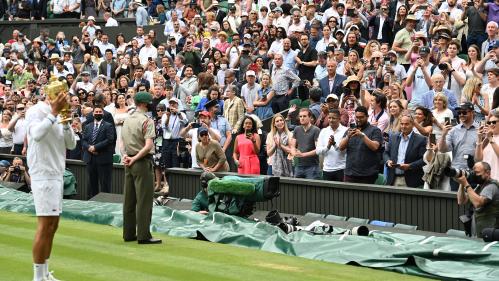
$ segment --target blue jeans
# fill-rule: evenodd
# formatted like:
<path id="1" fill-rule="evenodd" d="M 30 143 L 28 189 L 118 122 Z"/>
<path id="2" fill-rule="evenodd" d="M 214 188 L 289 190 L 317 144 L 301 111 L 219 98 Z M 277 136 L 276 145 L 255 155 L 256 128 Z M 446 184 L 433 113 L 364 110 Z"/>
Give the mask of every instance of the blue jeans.
<path id="1" fill-rule="evenodd" d="M 295 169 L 295 178 L 318 179 L 322 178 L 321 177 L 319 166 L 296 166 Z"/>

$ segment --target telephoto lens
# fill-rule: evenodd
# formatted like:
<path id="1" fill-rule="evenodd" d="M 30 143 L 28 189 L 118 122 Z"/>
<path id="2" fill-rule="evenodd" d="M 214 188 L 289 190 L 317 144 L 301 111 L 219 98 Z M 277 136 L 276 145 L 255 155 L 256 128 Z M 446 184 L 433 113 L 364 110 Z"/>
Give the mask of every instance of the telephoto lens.
<path id="1" fill-rule="evenodd" d="M 273 225 L 277 225 L 282 222 L 282 218 L 280 216 L 279 212 L 276 210 L 271 210 L 267 215 L 265 219 L 268 223 Z"/>
<path id="2" fill-rule="evenodd" d="M 486 228 L 482 230 L 482 235 L 484 242 L 488 242 L 499 241 L 499 229 L 490 228 Z"/>
<path id="3" fill-rule="evenodd" d="M 367 236 L 369 235 L 369 231 L 368 227 L 361 225 L 363 226 L 359 226 L 352 228 L 351 233 L 352 235 L 363 236 Z"/>

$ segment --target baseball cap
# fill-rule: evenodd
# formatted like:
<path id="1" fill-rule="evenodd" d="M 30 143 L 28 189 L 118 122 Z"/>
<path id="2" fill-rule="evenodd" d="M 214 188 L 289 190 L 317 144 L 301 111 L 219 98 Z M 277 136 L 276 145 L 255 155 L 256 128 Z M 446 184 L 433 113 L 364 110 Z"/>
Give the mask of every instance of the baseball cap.
<path id="1" fill-rule="evenodd" d="M 215 106 L 219 105 L 217 100 L 215 99 L 209 101 L 205 104 L 205 108 L 208 109 L 214 106 Z"/>
<path id="2" fill-rule="evenodd" d="M 420 47 L 419 50 L 419 54 L 422 55 L 426 55 L 430 53 L 430 48 L 426 46 L 422 46 L 424 47 Z"/>
<path id="3" fill-rule="evenodd" d="M 198 115 L 200 116 L 211 117 L 209 112 L 207 111 L 200 111 Z"/>
<path id="4" fill-rule="evenodd" d="M 174 97 L 173 96 L 170 100 L 169 98 L 169 103 L 175 102 L 174 103 L 180 104 L 180 100 L 178 98 Z"/>
<path id="5" fill-rule="evenodd" d="M 246 76 L 256 76 L 255 72 L 253 70 L 249 70 L 246 72 Z"/>
<path id="6" fill-rule="evenodd" d="M 394 50 L 390 50 L 387 54 L 388 55 L 393 54 L 391 55 L 397 56 L 397 54 Z"/>
<path id="7" fill-rule="evenodd" d="M 455 108 L 456 111 L 463 110 L 468 110 L 473 111 L 474 109 L 474 105 L 470 102 L 463 102 L 465 103 L 461 103 L 458 107 Z"/>
<path id="8" fill-rule="evenodd" d="M 325 101 L 326 99 L 326 103 L 329 99 L 333 98 L 331 99 L 338 100 L 338 96 L 335 94 L 330 94 L 326 97 Z"/>
<path id="9" fill-rule="evenodd" d="M 244 38 L 250 39 L 253 37 L 251 35 L 247 33 L 247 34 L 244 35 Z"/>
<path id="10" fill-rule="evenodd" d="M 208 129 L 204 127 L 199 127 L 198 130 L 198 136 L 201 136 L 201 134 L 208 134 Z"/>

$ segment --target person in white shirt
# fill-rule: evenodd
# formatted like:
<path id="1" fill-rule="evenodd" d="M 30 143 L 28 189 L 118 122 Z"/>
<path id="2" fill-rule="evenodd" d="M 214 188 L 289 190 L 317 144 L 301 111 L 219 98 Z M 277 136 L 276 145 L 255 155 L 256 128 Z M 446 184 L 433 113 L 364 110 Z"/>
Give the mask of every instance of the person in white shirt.
<path id="1" fill-rule="evenodd" d="M 31 186 L 38 224 L 33 245 L 34 281 L 55 280 L 48 268 L 48 260 L 50 256 L 53 241 L 59 222 L 59 217 L 62 211 L 63 175 L 65 170 L 66 150 L 76 148 L 76 137 L 69 123 L 61 124 L 57 117 L 67 102 L 67 93 L 62 93 L 52 100 L 40 101 L 34 106 L 29 109 L 26 115 L 28 147 L 27 152 L 27 163 L 30 170 L 31 180 Z"/>
<path id="2" fill-rule="evenodd" d="M 456 41 L 451 41 L 447 48 L 447 56 L 442 58 L 439 63 L 443 63 L 447 64 L 447 68 L 441 72 L 445 77 L 445 81 L 444 88 L 452 91 L 456 94 L 456 98 L 459 102 L 461 99 L 461 93 L 463 89 L 464 85 L 466 81 L 466 75 L 463 67 L 466 63 L 466 61 L 458 57 L 457 55 L 460 50 L 460 44 Z"/>
<path id="3" fill-rule="evenodd" d="M 321 52 L 318 53 L 318 64 L 314 72 L 314 80 L 320 81 L 320 80 L 328 75 L 327 70 L 327 65 L 326 67 L 327 59 L 327 55 L 326 53 L 321 51 Z"/>
<path id="4" fill-rule="evenodd" d="M 194 128 L 193 123 L 189 123 L 186 127 L 181 130 L 180 136 L 184 138 L 191 138 L 191 147 L 192 145 L 191 154 L 192 164 L 191 168 L 200 168 L 197 163 L 196 154 L 196 150 L 195 148 L 199 142 L 198 135 L 198 127 Z M 211 139 L 219 142 L 221 138 L 220 132 L 216 129 L 211 127 L 211 118 L 210 114 L 206 111 L 199 112 L 199 121 L 196 125 L 201 127 L 206 128 Z"/>
<path id="5" fill-rule="evenodd" d="M 112 17 L 111 13 L 107 12 L 105 12 L 103 17 L 105 22 L 106 22 L 105 27 L 116 27 L 118 26 L 118 22 L 113 18 Z"/>
<path id="6" fill-rule="evenodd" d="M 65 78 L 69 73 L 68 71 L 64 69 L 64 61 L 62 60 L 58 60 L 55 64 L 53 70 L 52 75 L 56 76 L 58 78 L 63 77 Z"/>
<path id="7" fill-rule="evenodd" d="M 172 13 L 171 16 L 172 17 L 170 21 L 167 21 L 165 24 L 164 35 L 169 37 L 170 33 L 174 32 L 174 24 L 178 24 L 180 28 L 181 27 L 185 27 L 185 23 L 182 21 L 178 19 L 178 14 L 176 13 Z"/>
<path id="8" fill-rule="evenodd" d="M 113 43 L 109 43 L 109 37 L 107 34 L 103 33 L 101 37 L 101 42 L 94 44 L 94 46 L 98 46 L 99 50 L 100 50 L 101 54 L 105 54 L 105 52 L 107 49 L 111 49 L 113 53 L 113 56 L 116 57 L 116 48 Z"/>
<path id="9" fill-rule="evenodd" d="M 337 68 L 336 73 L 338 74 L 345 75 L 345 69 L 344 71 L 345 65 L 344 54 L 344 50 L 340 48 L 336 49 L 334 51 L 335 60 L 337 61 Z"/>
<path id="10" fill-rule="evenodd" d="M 256 75 L 254 71 L 250 70 L 249 69 L 246 73 L 246 79 L 247 83 L 242 86 L 241 91 L 241 96 L 244 102 L 246 108 L 246 112 L 249 113 L 254 113 L 255 108 L 254 107 L 253 102 L 257 100 L 258 100 L 259 97 L 258 92 L 259 91 L 261 87 L 260 86 L 256 81 Z"/>
<path id="11" fill-rule="evenodd" d="M 14 116 L 10 122 L 8 126 L 8 130 L 12 132 L 13 144 L 14 144 L 13 149 L 13 155 L 25 155 L 25 151 L 23 151 L 24 146 L 24 142 L 26 134 L 26 123 L 25 114 L 26 112 L 24 104 L 21 103 L 16 106 L 16 112 Z"/>
<path id="12" fill-rule="evenodd" d="M 141 49 L 139 53 L 139 58 L 140 62 L 143 66 L 147 66 L 150 57 L 152 61 L 156 60 L 157 56 L 157 49 L 152 44 L 151 39 L 148 35 L 144 35 L 144 45 Z"/>
<path id="13" fill-rule="evenodd" d="M 343 181 L 344 175 L 344 171 L 346 164 L 346 152 L 339 149 L 338 145 L 348 129 L 348 128 L 340 124 L 340 113 L 338 109 L 333 109 L 329 111 L 328 117 L 330 126 L 327 127 L 321 130 L 318 139 L 317 147 L 316 151 L 317 155 L 321 155 L 324 157 L 323 166 L 323 180 L 334 181 Z"/>
<path id="14" fill-rule="evenodd" d="M 94 90 L 95 88 L 94 84 L 90 81 L 90 74 L 88 71 L 84 71 L 79 75 L 81 75 L 82 81 L 76 83 L 74 91 L 77 92 L 78 92 L 79 89 L 83 89 L 88 92 L 87 93 Z"/>
<path id="15" fill-rule="evenodd" d="M 445 2 L 443 2 L 438 10 L 439 15 L 440 14 L 444 12 L 450 13 L 449 20 L 453 25 L 456 18 L 457 19 L 461 19 L 462 14 L 463 12 L 457 5 L 457 0 L 448 0 Z"/>

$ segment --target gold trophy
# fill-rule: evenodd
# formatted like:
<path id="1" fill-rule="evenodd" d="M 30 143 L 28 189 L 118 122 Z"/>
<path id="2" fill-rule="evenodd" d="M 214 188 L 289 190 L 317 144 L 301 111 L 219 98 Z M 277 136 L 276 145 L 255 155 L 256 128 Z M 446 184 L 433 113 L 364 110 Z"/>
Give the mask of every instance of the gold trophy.
<path id="1" fill-rule="evenodd" d="M 62 81 L 59 81 L 57 77 L 56 76 L 52 76 L 49 81 L 49 82 L 44 88 L 44 92 L 47 97 L 52 101 L 55 101 L 58 95 L 63 93 L 68 92 L 69 88 L 66 82 Z M 69 102 L 68 104 L 67 100 L 64 106 L 64 107 L 61 111 L 59 115 L 60 115 L 60 123 L 65 124 L 66 124 L 72 120 L 71 116 L 69 115 L 71 114 Z"/>

